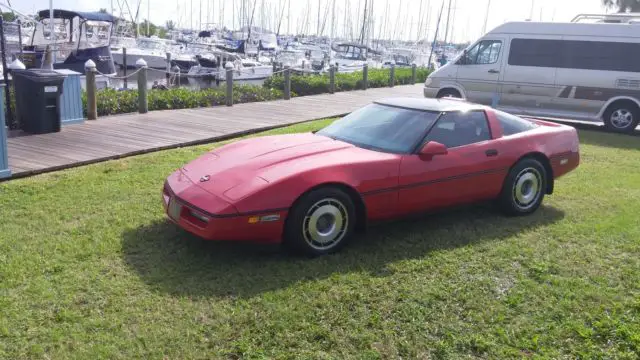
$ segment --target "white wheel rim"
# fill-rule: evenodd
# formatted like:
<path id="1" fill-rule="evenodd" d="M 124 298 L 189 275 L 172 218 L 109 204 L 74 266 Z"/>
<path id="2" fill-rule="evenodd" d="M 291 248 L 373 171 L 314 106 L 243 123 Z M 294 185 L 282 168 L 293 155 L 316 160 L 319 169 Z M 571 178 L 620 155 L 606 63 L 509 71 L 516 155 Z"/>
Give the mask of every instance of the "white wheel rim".
<path id="1" fill-rule="evenodd" d="M 332 198 L 328 198 L 319 201 L 309 208 L 303 222 L 303 236 L 308 245 L 317 250 L 326 250 L 331 248 L 338 244 L 345 236 L 348 225 L 348 214 L 345 206 L 338 200 Z"/>
<path id="2" fill-rule="evenodd" d="M 630 126 L 633 122 L 633 113 L 626 109 L 618 109 L 613 112 L 610 117 L 610 121 L 612 125 L 616 128 L 620 129 L 624 129 Z"/>
<path id="3" fill-rule="evenodd" d="M 522 210 L 527 210 L 534 206 L 542 194 L 541 188 L 543 183 L 541 174 L 536 168 L 525 168 L 516 176 L 513 188 L 513 198 L 517 207 Z"/>

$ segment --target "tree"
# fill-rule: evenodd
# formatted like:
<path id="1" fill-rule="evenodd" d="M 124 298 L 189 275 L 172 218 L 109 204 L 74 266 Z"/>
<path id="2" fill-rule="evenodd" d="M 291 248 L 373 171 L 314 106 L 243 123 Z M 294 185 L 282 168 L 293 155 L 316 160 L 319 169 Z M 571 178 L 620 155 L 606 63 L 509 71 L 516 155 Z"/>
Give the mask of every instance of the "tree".
<path id="1" fill-rule="evenodd" d="M 632 12 L 640 12 L 640 0 L 602 0 L 604 7 L 616 9 L 619 13 Z"/>
<path id="2" fill-rule="evenodd" d="M 98 12 L 101 13 L 108 13 L 106 8 L 100 8 Z"/>
<path id="3" fill-rule="evenodd" d="M 170 20 L 168 20 L 167 22 L 166 20 L 165 26 L 166 30 L 170 31 L 175 29 L 175 25 L 174 21 Z"/>
<path id="4" fill-rule="evenodd" d="M 149 37 L 155 34 L 156 34 L 157 26 L 154 24 L 145 19 L 144 21 L 139 24 L 140 29 L 140 33 L 145 36 Z M 148 27 L 149 31 L 147 31 L 147 24 L 148 22 Z"/>
<path id="5" fill-rule="evenodd" d="M 2 12 L 1 14 L 4 21 L 11 22 L 15 21 L 16 19 L 16 15 L 12 12 Z"/>

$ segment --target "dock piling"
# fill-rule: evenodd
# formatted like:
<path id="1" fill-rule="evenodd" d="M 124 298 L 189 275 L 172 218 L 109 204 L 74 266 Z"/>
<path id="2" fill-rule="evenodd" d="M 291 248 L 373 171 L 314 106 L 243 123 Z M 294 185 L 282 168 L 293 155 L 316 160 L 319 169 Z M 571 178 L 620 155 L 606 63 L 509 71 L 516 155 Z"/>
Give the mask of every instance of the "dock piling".
<path id="1" fill-rule="evenodd" d="M 412 65 L 412 73 L 411 80 L 412 85 L 415 85 L 417 80 L 417 66 L 414 62 Z"/>
<path id="2" fill-rule="evenodd" d="M 166 72 L 165 76 L 166 78 L 166 82 L 167 88 L 170 87 L 171 69 L 171 54 L 170 52 L 166 52 Z"/>
<path id="3" fill-rule="evenodd" d="M 335 91 L 335 68 L 332 64 L 329 69 L 330 82 L 329 85 L 329 91 L 332 95 Z"/>
<path id="4" fill-rule="evenodd" d="M 128 88 L 128 82 L 127 73 L 128 69 L 127 58 L 127 54 L 126 47 L 123 47 L 122 51 L 123 63 L 123 78 L 124 76 L 123 82 L 123 86 L 126 91 Z"/>
<path id="5" fill-rule="evenodd" d="M 390 69 L 389 86 L 390 87 L 394 87 L 395 83 L 395 65 L 396 64 L 392 63 Z"/>
<path id="6" fill-rule="evenodd" d="M 225 66 L 226 72 L 226 95 L 225 99 L 226 103 L 226 106 L 232 106 L 233 104 L 233 65 L 231 62 L 227 62 Z"/>
<path id="7" fill-rule="evenodd" d="M 364 64 L 363 69 L 363 89 L 366 90 L 368 89 L 368 64 Z"/>
<path id="8" fill-rule="evenodd" d="M 141 58 L 136 61 L 136 66 L 139 70 L 137 79 L 138 85 L 138 109 L 139 113 L 143 114 L 148 112 L 147 86 L 147 62 Z"/>
<path id="9" fill-rule="evenodd" d="M 291 70 L 289 65 L 285 65 L 284 74 L 284 99 L 286 100 L 290 100 L 291 96 Z"/>
<path id="10" fill-rule="evenodd" d="M 96 64 L 92 60 L 88 60 L 84 65 L 85 69 L 86 81 L 87 107 L 87 120 L 97 120 L 97 100 L 96 77 Z"/>

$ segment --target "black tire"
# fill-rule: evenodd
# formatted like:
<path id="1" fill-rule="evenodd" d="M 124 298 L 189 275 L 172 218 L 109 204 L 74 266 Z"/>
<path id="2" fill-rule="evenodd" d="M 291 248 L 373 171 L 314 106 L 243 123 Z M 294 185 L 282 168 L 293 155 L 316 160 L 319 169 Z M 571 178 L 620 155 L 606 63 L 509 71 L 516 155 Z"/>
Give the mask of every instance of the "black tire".
<path id="1" fill-rule="evenodd" d="M 318 256 L 336 252 L 346 245 L 353 235 L 356 223 L 356 213 L 354 204 L 349 195 L 334 187 L 324 187 L 312 191 L 302 196 L 293 206 L 285 223 L 284 236 L 284 244 L 293 251 L 311 256 Z"/>
<path id="2" fill-rule="evenodd" d="M 631 101 L 618 101 L 609 106 L 603 115 L 603 122 L 608 130 L 619 133 L 629 133 L 633 132 L 640 122 L 640 111 L 637 105 Z"/>
<path id="3" fill-rule="evenodd" d="M 462 98 L 461 94 L 456 90 L 454 89 L 442 89 L 444 90 L 440 90 L 437 95 L 436 98 L 444 98 L 449 97 L 458 98 Z"/>
<path id="4" fill-rule="evenodd" d="M 507 214 L 517 216 L 530 214 L 536 211 L 540 207 L 547 189 L 548 176 L 544 166 L 538 160 L 531 158 L 526 158 L 521 160 L 512 167 L 505 180 L 502 191 L 498 200 L 501 210 Z"/>

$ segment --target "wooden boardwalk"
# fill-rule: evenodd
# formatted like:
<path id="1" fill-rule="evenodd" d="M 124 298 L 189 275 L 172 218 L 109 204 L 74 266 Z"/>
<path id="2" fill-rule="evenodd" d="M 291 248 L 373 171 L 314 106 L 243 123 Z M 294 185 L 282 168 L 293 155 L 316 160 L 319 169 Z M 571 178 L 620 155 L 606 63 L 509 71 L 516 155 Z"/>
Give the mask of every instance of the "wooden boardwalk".
<path id="1" fill-rule="evenodd" d="M 144 114 L 132 114 L 104 117 L 81 124 L 63 126 L 62 132 L 36 135 L 12 134 L 8 140 L 8 156 L 13 178 L 19 177 L 164 149 L 214 141 L 249 133 L 311 120 L 341 115 L 352 111 L 377 99 L 397 96 L 422 97 L 422 84 L 365 90 L 309 96 L 277 101 L 237 104 L 232 107 L 223 106 L 193 109 L 157 111 Z"/>

